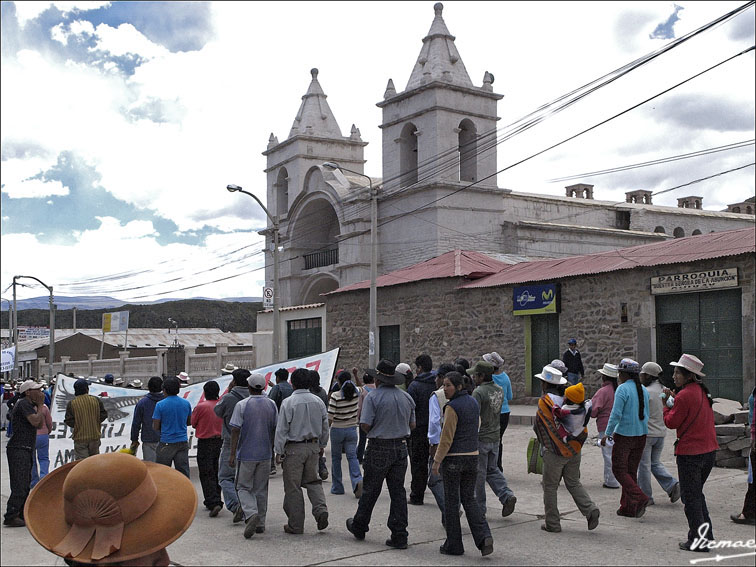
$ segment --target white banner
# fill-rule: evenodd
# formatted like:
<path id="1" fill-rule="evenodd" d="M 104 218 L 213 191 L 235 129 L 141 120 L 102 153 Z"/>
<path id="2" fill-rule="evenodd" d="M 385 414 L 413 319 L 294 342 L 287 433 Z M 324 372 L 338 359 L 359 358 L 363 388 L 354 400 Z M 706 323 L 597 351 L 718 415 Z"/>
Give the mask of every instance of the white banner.
<path id="1" fill-rule="evenodd" d="M 12 372 L 14 365 L 14 351 L 13 347 L 8 349 L 3 349 L 2 352 L 0 367 L 0 372 Z"/>
<path id="2" fill-rule="evenodd" d="M 23 341 L 36 339 L 43 338 L 49 338 L 50 334 L 50 331 L 48 327 L 34 327 L 18 326 L 18 338 L 19 342 Z"/>
<path id="3" fill-rule="evenodd" d="M 100 453 L 116 452 L 131 445 L 131 428 L 134 409 L 138 401 L 149 392 L 145 391 L 91 382 L 89 389 L 90 395 L 99 396 L 104 392 L 108 395 L 100 397 L 108 413 L 108 418 L 102 424 Z M 68 404 L 74 397 L 74 384 L 76 379 L 58 373 L 51 411 L 53 426 L 49 436 L 50 458 L 50 471 L 73 460 L 73 448 L 72 431 L 64 423 L 65 411 Z M 264 374 L 266 379 L 266 391 L 275 371 L 282 367 L 287 368 L 290 373 L 300 367 L 318 371 L 321 377 L 321 386 L 328 391 L 335 372 L 339 352 L 338 348 L 327 352 L 312 356 L 263 367 L 250 371 Z M 181 389 L 178 395 L 188 400 L 193 408 L 204 399 L 203 382 L 198 382 Z M 187 427 L 190 446 L 190 456 L 196 456 L 196 440 L 193 427 Z M 219 384 L 222 394 L 226 391 L 231 380 L 231 375 L 213 378 Z M 141 445 L 137 455 L 141 457 Z"/>

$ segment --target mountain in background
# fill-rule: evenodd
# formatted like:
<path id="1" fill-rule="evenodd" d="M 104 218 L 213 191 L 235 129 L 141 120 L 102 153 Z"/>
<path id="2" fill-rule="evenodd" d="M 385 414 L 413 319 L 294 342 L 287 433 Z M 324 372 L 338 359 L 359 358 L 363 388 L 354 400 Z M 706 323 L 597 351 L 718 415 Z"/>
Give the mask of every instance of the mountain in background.
<path id="1" fill-rule="evenodd" d="M 128 303 L 108 296 L 80 296 L 70 297 L 53 295 L 53 299 L 58 311 L 75 308 L 85 310 L 120 308 Z M 49 295 L 16 301 L 18 311 L 29 309 L 49 309 Z M 234 303 L 258 303 L 263 301 L 261 297 L 239 297 L 218 299 L 214 298 L 198 297 L 191 300 L 220 301 Z M 173 298 L 169 298 L 148 302 L 141 302 L 133 305 L 152 305 L 170 302 L 183 301 Z M 7 311 L 13 308 L 11 302 L 2 301 L 2 311 Z"/>
<path id="2" fill-rule="evenodd" d="M 54 303 L 60 307 L 56 310 L 55 325 L 56 329 L 74 329 L 72 307 L 76 306 L 76 328 L 102 328 L 102 314 L 116 310 L 129 312 L 129 328 L 168 328 L 173 326 L 167 319 L 174 319 L 180 328 L 216 328 L 230 332 L 255 332 L 257 313 L 263 309 L 261 300 L 255 301 L 251 298 L 242 298 L 238 301 L 203 299 L 179 300 L 164 300 L 148 304 L 127 304 L 111 298 L 100 297 L 86 298 L 60 298 L 73 300 L 68 307 L 63 308 L 57 296 Z M 45 298 L 37 298 L 41 308 L 18 308 L 18 326 L 49 326 L 49 305 Z M 0 317 L 0 325 L 4 330 L 9 328 L 9 311 L 3 310 Z M 79 305 L 95 305 L 99 303 L 113 306 L 105 308 L 86 308 Z M 112 304 L 108 300 L 116 302 Z"/>

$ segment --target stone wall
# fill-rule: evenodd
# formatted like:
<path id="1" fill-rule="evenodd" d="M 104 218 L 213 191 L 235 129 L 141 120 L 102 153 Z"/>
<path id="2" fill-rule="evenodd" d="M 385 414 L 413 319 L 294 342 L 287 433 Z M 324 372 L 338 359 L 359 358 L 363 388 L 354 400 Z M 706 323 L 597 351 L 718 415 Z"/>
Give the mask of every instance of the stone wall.
<path id="1" fill-rule="evenodd" d="M 655 351 L 655 301 L 650 292 L 650 278 L 654 276 L 738 266 L 742 293 L 743 371 L 743 392 L 750 392 L 754 384 L 754 254 L 741 256 L 568 278 L 561 280 L 562 300 L 559 322 L 560 343 L 576 336 L 586 370 L 585 383 L 588 397 L 600 386 L 601 378 L 597 371 L 606 362 L 616 363 L 624 357 L 632 357 L 642 363 L 652 358 Z M 469 289 L 457 289 L 467 281 L 462 278 L 446 278 L 378 288 L 378 325 L 400 325 L 401 362 L 412 363 L 418 354 L 427 353 L 433 358 L 434 366 L 461 356 L 476 361 L 486 352 L 497 351 L 505 361 L 505 369 L 511 378 L 515 397 L 525 396 L 525 359 L 524 318 L 512 315 L 513 286 Z M 326 338 L 328 348 L 341 347 L 339 366 L 365 368 L 368 356 L 368 289 L 326 296 L 327 321 Z M 621 303 L 627 303 L 628 322 L 621 321 Z"/>

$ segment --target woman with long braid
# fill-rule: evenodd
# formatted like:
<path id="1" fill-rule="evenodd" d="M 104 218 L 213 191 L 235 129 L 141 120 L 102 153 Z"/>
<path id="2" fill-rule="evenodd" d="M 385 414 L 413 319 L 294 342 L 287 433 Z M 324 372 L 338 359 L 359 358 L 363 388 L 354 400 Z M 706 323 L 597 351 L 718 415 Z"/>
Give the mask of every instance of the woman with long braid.
<path id="1" fill-rule="evenodd" d="M 640 366 L 636 361 L 625 357 L 617 366 L 619 385 L 615 393 L 614 405 L 601 442 L 603 446 L 609 438 L 614 442 L 612 457 L 612 472 L 622 488 L 620 507 L 617 511 L 617 515 L 638 518 L 644 515 L 649 499 L 637 484 L 637 471 L 645 446 L 646 436 L 648 432 L 648 393 L 639 380 Z"/>

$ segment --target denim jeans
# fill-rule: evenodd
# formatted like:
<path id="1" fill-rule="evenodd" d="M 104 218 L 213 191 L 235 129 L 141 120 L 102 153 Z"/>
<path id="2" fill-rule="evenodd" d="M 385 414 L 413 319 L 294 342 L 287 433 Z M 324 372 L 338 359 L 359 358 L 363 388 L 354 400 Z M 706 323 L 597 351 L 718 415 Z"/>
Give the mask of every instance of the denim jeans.
<path id="1" fill-rule="evenodd" d="M 692 543 L 695 539 L 699 538 L 699 531 L 703 524 L 708 524 L 708 529 L 704 528 L 704 537 L 709 540 L 714 540 L 713 528 L 703 492 L 703 488 L 715 462 L 715 451 L 706 454 L 692 455 L 677 455 L 678 476 L 680 480 L 681 499 L 684 505 L 684 511 L 689 524 L 688 542 Z"/>
<path id="2" fill-rule="evenodd" d="M 639 487 L 637 481 L 638 468 L 645 445 L 646 436 L 626 436 L 617 433 L 613 434 L 614 442 L 612 460 L 612 472 L 622 488 L 619 511 L 620 515 L 635 517 L 641 506 L 648 502 L 649 498 Z"/>
<path id="3" fill-rule="evenodd" d="M 363 490 L 353 521 L 355 532 L 368 532 L 373 509 L 381 493 L 384 478 L 388 488 L 390 499 L 390 507 L 387 525 L 391 532 L 393 541 L 397 543 L 403 543 L 407 541 L 408 535 L 408 516 L 406 494 L 404 483 L 406 473 L 408 466 L 408 452 L 406 441 L 402 439 L 369 439 L 364 457 L 363 465 L 364 469 Z"/>
<path id="4" fill-rule="evenodd" d="M 514 495 L 513 491 L 508 487 L 506 479 L 497 466 L 498 448 L 498 443 L 483 442 L 479 441 L 478 445 L 479 449 L 478 460 L 478 471 L 474 486 L 475 495 L 479 508 L 485 517 L 486 511 L 486 491 L 485 486 L 487 482 L 503 506 L 508 499 Z"/>
<path id="5" fill-rule="evenodd" d="M 43 478 L 49 473 L 49 434 L 38 434 L 36 440 L 36 446 L 35 448 L 36 458 L 33 459 L 32 478 L 30 486 L 32 488 Z"/>
<path id="6" fill-rule="evenodd" d="M 218 482 L 221 488 L 222 494 L 222 498 L 225 503 L 227 509 L 234 513 L 239 505 L 239 502 L 235 487 L 235 469 L 228 464 L 228 460 L 230 455 L 230 440 L 223 439 L 218 468 Z"/>
<path id="7" fill-rule="evenodd" d="M 156 454 L 158 442 L 143 442 L 141 446 L 142 449 L 143 461 L 152 462 L 157 462 L 157 456 Z"/>
<path id="8" fill-rule="evenodd" d="M 196 457 L 202 491 L 204 499 L 203 503 L 206 508 L 211 509 L 218 505 L 222 506 L 221 491 L 218 481 L 218 466 L 222 442 L 220 437 L 215 438 L 197 439 L 197 453 Z"/>
<path id="9" fill-rule="evenodd" d="M 357 485 L 362 479 L 361 471 L 357 457 L 357 426 L 345 428 L 330 428 L 332 471 L 332 479 L 331 494 L 344 494 L 345 491 L 342 480 L 342 470 L 341 466 L 342 449 L 344 450 L 348 464 L 352 491 L 356 489 Z"/>
<path id="10" fill-rule="evenodd" d="M 484 541 L 491 533 L 483 512 L 480 508 L 475 496 L 475 488 L 476 479 L 479 475 L 478 468 L 478 457 L 472 456 L 448 456 L 441 462 L 445 499 L 445 520 L 446 540 L 443 547 L 452 554 L 459 554 L 464 552 L 461 530 L 459 508 L 460 502 L 464 508 L 467 519 L 476 547 L 480 549 L 483 545 Z M 495 452 L 494 454 L 494 469 L 495 467 Z"/>
<path id="11" fill-rule="evenodd" d="M 677 481 L 667 470 L 665 466 L 660 462 L 661 453 L 664 446 L 664 437 L 646 437 L 646 444 L 641 459 L 637 476 L 638 480 L 638 484 L 643 492 L 650 498 L 652 498 L 651 474 L 658 481 L 665 493 L 670 494 Z"/>
<path id="12" fill-rule="evenodd" d="M 443 483 L 443 474 L 440 469 L 438 475 L 433 474 L 432 469 L 434 461 L 433 457 L 429 457 L 428 462 L 428 476 L 427 485 L 436 500 L 437 505 L 443 516 L 445 507 L 445 499 Z"/>
<path id="13" fill-rule="evenodd" d="M 499 451 L 497 459 L 497 466 L 499 470 L 503 472 L 502 458 L 503 448 L 502 442 L 502 438 L 508 426 L 509 421 L 510 417 L 510 412 L 506 412 L 500 414 Z"/>
<path id="14" fill-rule="evenodd" d="M 156 450 L 157 458 L 156 462 L 170 467 L 173 464 L 176 470 L 180 472 L 190 479 L 190 473 L 188 455 L 188 442 L 167 443 L 159 442 Z"/>
<path id="15" fill-rule="evenodd" d="M 567 379 L 570 384 L 573 385 L 577 384 L 580 380 L 580 374 L 578 373 L 574 373 L 568 372 L 567 375 Z"/>
<path id="16" fill-rule="evenodd" d="M 620 486 L 612 471 L 612 451 L 613 447 L 608 445 L 600 446 L 600 448 L 602 453 L 604 465 L 603 479 L 603 484 L 609 487 L 616 488 Z M 599 439 L 606 437 L 605 432 L 599 432 Z"/>

